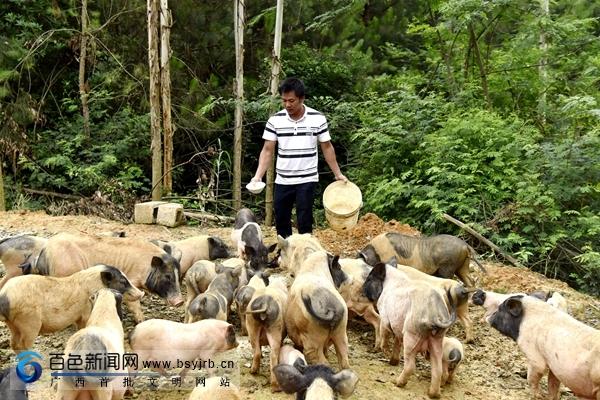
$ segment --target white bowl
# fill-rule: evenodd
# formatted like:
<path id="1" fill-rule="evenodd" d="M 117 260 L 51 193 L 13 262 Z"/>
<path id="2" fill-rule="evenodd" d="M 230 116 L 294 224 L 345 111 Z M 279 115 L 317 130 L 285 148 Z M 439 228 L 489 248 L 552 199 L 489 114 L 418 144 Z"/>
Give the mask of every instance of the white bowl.
<path id="1" fill-rule="evenodd" d="M 251 181 L 246 185 L 246 189 L 252 193 L 254 194 L 258 194 L 262 192 L 266 185 L 264 182 L 260 181 Z"/>

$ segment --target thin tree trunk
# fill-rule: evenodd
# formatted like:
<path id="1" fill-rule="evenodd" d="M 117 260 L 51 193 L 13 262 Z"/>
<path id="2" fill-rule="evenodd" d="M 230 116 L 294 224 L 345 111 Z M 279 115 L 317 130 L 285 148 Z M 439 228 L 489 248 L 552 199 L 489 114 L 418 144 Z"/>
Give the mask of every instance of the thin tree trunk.
<path id="1" fill-rule="evenodd" d="M 164 192 L 168 193 L 172 193 L 172 185 L 173 143 L 173 128 L 171 116 L 171 91 L 170 68 L 171 49 L 170 46 L 170 29 L 172 25 L 172 16 L 168 6 L 168 0 L 160 0 L 161 5 L 160 20 L 161 54 L 160 52 L 161 62 L 161 74 L 162 106 L 163 137 L 164 139 L 164 161 L 163 170 L 165 171 L 163 183 Z"/>
<path id="2" fill-rule="evenodd" d="M 491 108 L 491 101 L 489 95 L 486 70 L 485 69 L 475 33 L 472 24 L 469 24 L 469 30 L 471 41 L 472 41 L 475 58 L 475 60 L 478 66 L 480 73 L 482 87 L 488 108 Z"/>
<path id="3" fill-rule="evenodd" d="M 150 117 L 152 141 L 151 143 L 152 157 L 152 200 L 160 200 L 162 193 L 162 151 L 161 134 L 160 111 L 160 77 L 159 52 L 158 34 L 159 12 L 159 0 L 147 0 L 148 16 L 148 50 L 150 81 Z"/>
<path id="4" fill-rule="evenodd" d="M 236 100 L 235 115 L 234 140 L 233 192 L 234 207 L 239 210 L 241 207 L 241 173 L 242 141 L 243 103 L 244 99 L 243 82 L 244 37 L 245 13 L 244 0 L 234 0 L 234 15 L 236 62 L 236 76 L 234 90 Z"/>
<path id="5" fill-rule="evenodd" d="M 87 39 L 88 35 L 88 23 L 87 0 L 82 0 L 81 23 L 80 57 L 79 62 L 79 89 L 82 106 L 83 123 L 83 127 L 86 137 L 90 138 L 90 121 L 88 99 L 89 93 L 88 95 L 89 87 L 86 78 Z"/>
<path id="6" fill-rule="evenodd" d="M 272 65 L 270 85 L 270 90 L 272 98 L 276 98 L 278 94 L 279 78 L 281 67 L 281 62 L 280 58 L 281 52 L 282 27 L 283 13 L 283 0 L 277 0 L 276 16 L 276 20 L 274 36 L 274 44 L 272 56 Z M 273 222 L 273 208 L 274 186 L 275 171 L 274 170 L 274 157 L 267 171 L 267 180 L 265 204 L 265 226 L 271 226 Z"/>
<path id="7" fill-rule="evenodd" d="M 2 160 L 0 158 L 0 211 L 6 211 L 5 194 L 4 190 L 3 177 Z"/>
<path id="8" fill-rule="evenodd" d="M 451 50 L 447 50 L 442 37 L 438 29 L 436 29 L 437 36 L 440 47 L 440 51 L 444 60 L 446 67 L 447 77 L 449 90 L 451 95 L 454 96 L 457 91 L 456 79 L 455 81 L 451 60 Z M 429 13 L 432 26 L 435 26 L 435 18 L 431 7 L 429 7 Z"/>
<path id="9" fill-rule="evenodd" d="M 543 26 L 540 33 L 540 48 L 542 56 L 539 65 L 539 72 L 541 91 L 538 107 L 540 114 L 542 126 L 545 126 L 546 120 L 546 93 L 548 85 L 547 58 L 548 44 L 546 38 L 546 33 Z M 541 0 L 542 18 L 549 18 L 550 13 L 549 8 L 549 0 Z"/>

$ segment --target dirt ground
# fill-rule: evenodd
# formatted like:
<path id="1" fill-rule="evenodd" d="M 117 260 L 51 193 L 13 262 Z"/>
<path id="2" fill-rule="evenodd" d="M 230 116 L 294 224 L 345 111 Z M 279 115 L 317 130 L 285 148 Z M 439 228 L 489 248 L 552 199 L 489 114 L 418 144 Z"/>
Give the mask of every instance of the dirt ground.
<path id="1" fill-rule="evenodd" d="M 466 359 L 460 366 L 454 382 L 442 388 L 442 399 L 529 399 L 526 377 L 526 361 L 516 344 L 482 322 L 483 309 L 471 305 L 470 312 L 474 322 L 476 342 L 464 346 Z M 59 232 L 98 233 L 108 231 L 125 231 L 127 236 L 151 239 L 173 240 L 200 234 L 214 234 L 229 242 L 231 228 L 187 224 L 173 229 L 155 225 L 124 224 L 96 217 L 76 216 L 53 217 L 41 212 L 0 212 L 0 238 L 19 233 L 28 233 L 46 237 Z M 416 373 L 405 388 L 398 388 L 393 384 L 403 366 L 390 366 L 382 353 L 373 350 L 374 333 L 370 325 L 361 320 L 351 320 L 348 326 L 351 367 L 361 378 L 351 399 L 425 399 L 430 377 L 429 363 L 419 358 Z M 600 302 L 596 299 L 573 290 L 564 283 L 527 270 L 486 262 L 487 274 L 475 271 L 480 287 L 499 292 L 508 292 L 542 290 L 558 290 L 567 298 L 571 314 L 595 328 L 600 328 Z M 341 234 L 328 229 L 316 231 L 315 234 L 329 251 L 351 258 L 373 237 L 382 232 L 393 231 L 416 235 L 420 233 L 409 226 L 393 221 L 384 222 L 371 213 L 360 218 L 359 224 L 352 230 Z M 239 384 L 246 399 L 293 399 L 291 395 L 270 392 L 268 368 L 268 348 L 263 348 L 263 361 L 259 375 L 253 376 L 249 372 L 252 355 L 247 337 L 239 337 L 240 345 L 230 356 L 239 360 L 239 378 L 234 379 Z M 161 318 L 183 321 L 183 308 L 169 308 L 164 301 L 154 296 L 147 296 L 142 300 L 146 318 Z M 74 327 L 61 332 L 37 338 L 34 349 L 44 353 L 60 351 L 74 331 Z M 164 400 L 187 399 L 189 391 L 160 390 L 154 391 L 135 389 L 131 399 L 160 399 Z M 14 362 L 14 355 L 9 347 L 10 333 L 4 324 L 0 324 L 0 364 L 2 368 Z M 48 387 L 35 389 L 29 396 L 33 399 L 50 399 L 54 391 Z M 276 240 L 273 228 L 265 228 L 265 242 L 272 243 Z M 451 328 L 449 335 L 464 339 L 462 328 L 457 325 Z M 130 318 L 126 316 L 124 324 L 126 334 L 135 326 Z M 563 386 L 562 399 L 575 399 Z M 328 356 L 334 369 L 338 367 L 332 350 Z M 239 327 L 239 321 L 233 312 L 233 324 Z"/>

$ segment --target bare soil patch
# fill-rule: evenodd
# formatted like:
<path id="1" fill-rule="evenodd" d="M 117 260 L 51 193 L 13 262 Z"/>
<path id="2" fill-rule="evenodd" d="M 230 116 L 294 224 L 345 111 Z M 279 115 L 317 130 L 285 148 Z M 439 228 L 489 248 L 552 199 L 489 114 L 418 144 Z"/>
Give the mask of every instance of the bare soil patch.
<path id="1" fill-rule="evenodd" d="M 442 399 L 527 399 L 529 395 L 526 379 L 526 360 L 513 341 L 501 335 L 481 321 L 483 314 L 481 307 L 472 306 L 470 310 L 475 330 L 475 343 L 465 346 L 466 359 L 460 367 L 453 383 L 442 388 Z M 24 232 L 47 237 L 59 232 L 98 233 L 108 231 L 125 231 L 127 235 L 149 239 L 172 240 L 205 233 L 217 235 L 229 243 L 231 228 L 187 225 L 171 229 L 155 225 L 125 224 L 97 217 L 83 216 L 50 216 L 42 212 L 0 212 L 0 238 Z M 425 399 L 430 377 L 429 363 L 419 358 L 416 374 L 404 389 L 393 385 L 402 368 L 389 365 L 383 354 L 373 351 L 374 335 L 372 328 L 362 320 L 354 320 L 349 323 L 350 363 L 361 379 L 351 399 Z M 574 290 L 563 282 L 546 278 L 538 273 L 494 263 L 486 263 L 487 275 L 477 272 L 481 288 L 500 292 L 511 292 L 541 290 L 558 290 L 568 299 L 571 314 L 595 328 L 600 328 L 600 301 Z M 358 225 L 350 232 L 338 233 L 329 229 L 314 232 L 329 251 L 352 258 L 373 237 L 382 232 L 394 231 L 418 236 L 419 231 L 396 221 L 385 222 L 372 213 L 361 218 Z M 268 368 L 268 349 L 264 347 L 260 375 L 250 375 L 251 350 L 246 337 L 242 337 L 235 356 L 240 360 L 241 386 L 246 399 L 293 399 L 290 395 L 270 392 Z M 183 321 L 183 309 L 168 307 L 164 301 L 154 296 L 146 296 L 142 302 L 146 318 L 161 318 Z M 75 329 L 71 328 L 61 332 L 37 338 L 35 348 L 47 352 L 61 350 Z M 15 360 L 9 346 L 10 333 L 4 324 L 0 324 L 0 366 L 3 368 Z M 170 400 L 187 398 L 190 392 L 162 391 L 153 392 L 136 390 L 132 398 Z M 31 395 L 32 399 L 47 399 L 54 396 L 51 388 Z M 277 238 L 272 228 L 264 228 L 267 243 L 273 243 Z M 462 329 L 457 325 L 448 333 L 461 339 L 465 338 Z M 134 327 L 132 320 L 127 316 L 124 322 L 126 334 Z M 329 357 L 332 366 L 337 369 L 334 352 L 330 352 Z M 575 399 L 566 389 L 561 399 Z M 233 324 L 240 325 L 233 313 Z"/>

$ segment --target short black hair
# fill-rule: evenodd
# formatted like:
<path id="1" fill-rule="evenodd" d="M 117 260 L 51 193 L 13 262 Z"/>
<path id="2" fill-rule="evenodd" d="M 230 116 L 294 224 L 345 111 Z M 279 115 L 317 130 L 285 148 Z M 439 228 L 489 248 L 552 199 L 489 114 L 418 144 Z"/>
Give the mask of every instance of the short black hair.
<path id="1" fill-rule="evenodd" d="M 288 77 L 281 83 L 278 90 L 280 95 L 284 93 L 292 92 L 293 91 L 297 97 L 301 98 L 305 97 L 305 87 L 303 81 L 297 78 L 293 77 Z"/>

